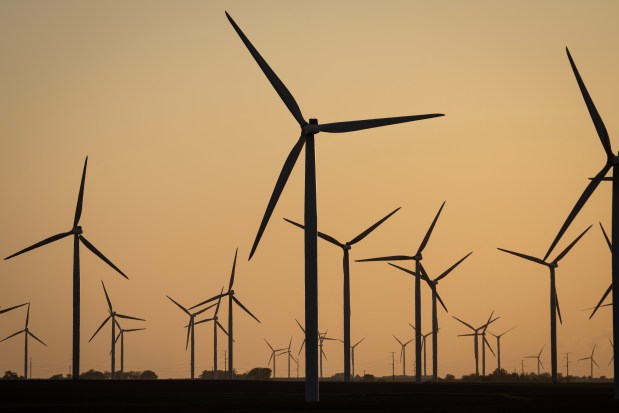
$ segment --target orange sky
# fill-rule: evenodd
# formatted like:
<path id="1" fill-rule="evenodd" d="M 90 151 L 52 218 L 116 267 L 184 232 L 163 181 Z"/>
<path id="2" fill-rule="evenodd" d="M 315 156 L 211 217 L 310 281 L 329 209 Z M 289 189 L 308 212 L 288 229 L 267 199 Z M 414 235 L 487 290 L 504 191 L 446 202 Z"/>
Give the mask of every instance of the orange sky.
<path id="1" fill-rule="evenodd" d="M 452 315 L 479 325 L 493 308 L 500 317 L 494 332 L 519 326 L 503 340 L 502 363 L 509 371 L 546 343 L 542 361 L 549 370 L 548 270 L 495 250 L 498 246 L 542 257 L 588 180 L 603 165 L 604 154 L 563 50 L 568 45 L 611 136 L 618 130 L 619 92 L 617 2 L 548 1 L 544 2 L 445 1 L 337 2 L 234 1 L 132 2 L 21 1 L 0 3 L 0 141 L 0 250 L 4 256 L 71 226 L 84 156 L 90 155 L 82 222 L 87 238 L 129 275 L 128 282 L 82 248 L 82 369 L 109 369 L 109 332 L 86 343 L 107 313 L 100 280 L 104 280 L 117 311 L 147 318 L 146 331 L 126 337 L 126 370 L 154 369 L 161 377 L 187 377 L 189 355 L 184 348 L 184 315 L 165 298 L 166 293 L 189 306 L 215 294 L 227 282 L 235 247 L 241 248 L 235 292 L 262 321 L 261 325 L 238 312 L 235 321 L 237 371 L 265 365 L 270 353 L 262 337 L 283 348 L 293 334 L 293 352 L 303 340 L 294 318 L 303 319 L 303 241 L 301 232 L 281 219 L 302 220 L 303 158 L 298 162 L 253 260 L 245 261 L 282 163 L 298 136 L 298 127 L 225 18 L 227 9 L 295 96 L 304 114 L 324 122 L 440 112 L 443 118 L 343 135 L 320 134 L 316 137 L 319 229 L 342 240 L 349 239 L 399 205 L 403 209 L 352 250 L 351 259 L 414 252 L 443 199 L 448 201 L 424 256 L 427 270 L 436 275 L 471 250 L 475 253 L 438 287 Z M 596 343 L 597 374 L 611 375 L 611 313 L 605 308 L 590 322 L 582 309 L 594 305 L 610 282 L 610 255 L 597 224 L 600 220 L 610 231 L 610 186 L 603 183 L 563 238 L 558 251 L 590 224 L 596 224 L 559 266 L 557 279 L 564 324 L 557 329 L 560 364 L 566 351 L 574 358 L 586 357 Z M 35 378 L 68 372 L 71 358 L 71 241 L 65 240 L 0 264 L 0 306 L 32 301 L 31 329 L 50 346 L 31 345 Z M 356 371 L 390 375 L 390 352 L 400 350 L 392 336 L 412 338 L 413 280 L 383 263 L 351 263 L 352 341 L 367 337 L 356 351 Z M 341 251 L 319 241 L 319 325 L 335 337 L 342 337 L 342 284 Z M 472 340 L 455 336 L 468 331 L 440 310 L 440 376 L 473 372 Z M 22 339 L 0 343 L 0 371 L 22 369 Z M 212 329 L 197 327 L 197 372 L 212 367 Z M 0 317 L 0 335 L 4 337 L 23 327 L 24 310 Z M 342 371 L 341 347 L 328 342 L 325 375 Z M 430 330 L 430 293 L 423 285 L 424 330 Z M 588 375 L 588 362 L 573 363 L 572 374 Z M 413 348 L 409 347 L 407 372 L 412 372 Z M 283 358 L 277 375 L 285 374 Z"/>

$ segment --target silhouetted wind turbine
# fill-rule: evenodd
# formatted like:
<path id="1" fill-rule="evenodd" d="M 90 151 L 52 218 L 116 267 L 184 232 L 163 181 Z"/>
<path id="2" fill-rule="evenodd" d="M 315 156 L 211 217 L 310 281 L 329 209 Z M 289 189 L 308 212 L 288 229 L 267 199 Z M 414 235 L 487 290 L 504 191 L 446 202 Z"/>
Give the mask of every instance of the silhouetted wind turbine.
<path id="1" fill-rule="evenodd" d="M 409 343 L 413 341 L 413 339 L 411 339 L 405 342 L 400 341 L 394 334 L 393 336 L 400 345 L 401 346 L 400 359 L 402 363 L 403 372 L 403 376 L 406 376 L 406 371 L 405 367 L 406 363 L 406 347 Z"/>
<path id="2" fill-rule="evenodd" d="M 426 352 L 427 354 L 426 348 L 427 350 L 426 341 L 427 337 L 433 333 L 432 331 L 431 331 L 425 334 L 422 334 L 422 341 L 423 361 L 423 376 L 427 377 L 426 360 Z M 415 331 L 415 327 L 410 323 L 409 324 Z"/>
<path id="3" fill-rule="evenodd" d="M 542 369 L 544 367 L 541 360 L 541 355 L 545 346 L 544 344 L 541 349 L 537 355 L 527 356 L 524 357 L 527 358 L 533 358 L 537 359 L 537 374 L 539 377 L 540 373 L 540 365 Z"/>
<path id="4" fill-rule="evenodd" d="M 364 337 L 355 344 L 351 346 L 350 345 L 351 354 L 351 358 L 352 370 L 351 375 L 353 380 L 354 380 L 355 374 L 355 349 L 359 344 L 365 340 L 365 337 Z M 343 340 L 338 340 L 341 341 L 343 344 Z"/>
<path id="5" fill-rule="evenodd" d="M 590 378 L 593 379 L 593 367 L 594 363 L 598 368 L 599 366 L 595 360 L 594 359 L 594 353 L 596 346 L 595 344 L 594 346 L 591 355 L 588 357 L 582 358 L 577 361 L 590 360 Z"/>
<path id="6" fill-rule="evenodd" d="M 343 255 L 343 265 L 344 283 L 343 288 L 344 296 L 343 300 L 344 306 L 344 320 L 343 324 L 344 338 L 343 342 L 344 346 L 344 382 L 350 382 L 350 353 L 351 349 L 350 336 L 350 280 L 349 257 L 349 252 L 353 245 L 361 241 L 401 208 L 399 207 L 394 210 L 355 237 L 350 241 L 343 243 L 333 237 L 321 232 L 317 232 L 318 237 L 321 238 L 342 249 Z M 303 225 L 288 219 L 284 218 L 284 220 L 302 229 L 306 229 Z"/>
<path id="7" fill-rule="evenodd" d="M 0 341 L 1 342 L 5 341 L 9 339 L 22 333 L 24 333 L 24 380 L 28 379 L 28 336 L 30 336 L 45 346 L 48 346 L 44 342 L 35 336 L 29 329 L 29 319 L 30 303 L 26 303 L 28 304 L 25 324 L 25 328 L 7 337 Z"/>
<path id="8" fill-rule="evenodd" d="M 486 326 L 481 330 L 483 331 L 479 334 L 482 336 L 482 376 L 486 376 L 486 346 L 490 350 L 492 354 L 496 357 L 496 355 L 493 350 L 490 344 L 486 338 L 486 331 L 488 326 L 486 323 Z"/>
<path id="9" fill-rule="evenodd" d="M 515 326 L 508 330 L 498 335 L 496 335 L 491 332 L 489 333 L 491 334 L 496 338 L 497 342 L 497 360 L 498 366 L 497 368 L 500 372 L 501 368 L 501 347 L 500 345 L 502 336 L 503 336 L 515 328 L 517 327 Z"/>
<path id="10" fill-rule="evenodd" d="M 551 346 L 551 367 L 552 383 L 556 384 L 558 379 L 557 366 L 557 348 L 556 325 L 556 316 L 558 312 L 560 322 L 562 323 L 555 278 L 555 271 L 558 266 L 559 261 L 564 258 L 567 254 L 574 246 L 587 232 L 591 227 L 591 225 L 586 229 L 551 262 L 546 262 L 547 256 L 542 259 L 500 248 L 497 248 L 502 251 L 548 267 L 550 274 L 550 324 Z"/>
<path id="11" fill-rule="evenodd" d="M 117 313 L 113 308 L 111 301 L 102 280 L 103 291 L 104 289 L 105 297 L 107 302 L 109 315 L 102 323 L 92 336 L 89 341 L 90 342 L 105 325 L 109 321 L 111 320 L 111 377 L 113 381 L 116 377 L 115 376 L 115 359 L 116 327 L 116 318 L 131 319 L 131 320 L 146 321 L 146 320 L 139 318 L 121 314 Z"/>
<path id="12" fill-rule="evenodd" d="M 215 313 L 214 313 L 213 317 L 194 322 L 194 326 L 198 324 L 205 323 L 211 321 L 213 322 L 213 338 L 214 342 L 213 347 L 213 379 L 216 379 L 216 374 L 218 365 L 217 348 L 218 341 L 217 336 L 218 336 L 217 331 L 218 328 L 222 330 L 225 334 L 229 336 L 228 332 L 225 329 L 218 320 L 218 312 L 220 307 L 221 299 L 223 296 L 223 287 L 221 293 L 216 297 L 220 297 L 217 300 Z"/>
<path id="13" fill-rule="evenodd" d="M 415 370 L 416 382 L 421 382 L 421 301 L 420 278 L 415 276 L 415 351 Z M 383 261 L 414 260 L 416 265 L 415 273 L 420 274 L 421 272 L 421 261 L 423 258 L 422 253 L 426 246 L 429 240 L 435 225 L 446 202 L 443 202 L 440 208 L 421 243 L 415 255 L 411 256 L 401 255 L 389 256 L 374 258 L 359 260 L 355 260 L 358 262 Z"/>
<path id="14" fill-rule="evenodd" d="M 590 320 L 600 307 L 604 306 L 602 304 L 608 295 L 611 293 L 613 285 L 611 281 L 610 285 L 603 295 L 596 306 L 593 309 L 593 311 L 590 316 L 589 318 Z M 612 246 L 612 244 L 604 229 L 600 221 L 599 225 L 609 248 L 612 256 L 613 251 Z M 612 306 L 612 303 L 605 305 L 608 306 L 608 305 Z"/>
<path id="15" fill-rule="evenodd" d="M 120 357 L 120 379 L 124 379 L 124 337 L 125 333 L 135 332 L 138 331 L 145 330 L 145 328 L 139 328 L 125 329 L 121 327 L 121 326 L 116 319 L 115 323 L 119 329 L 119 333 L 116 337 L 116 343 L 120 339 L 121 354 Z"/>
<path id="16" fill-rule="evenodd" d="M 472 333 L 458 335 L 461 337 L 470 336 L 474 336 L 474 350 L 475 362 L 476 376 L 479 376 L 479 357 L 478 340 L 478 336 L 481 335 L 478 331 L 485 328 L 492 323 L 500 318 L 500 317 L 495 318 L 491 319 L 494 312 L 493 310 L 487 322 L 479 327 L 475 328 L 471 325 L 454 316 L 451 316 L 455 319 L 466 326 L 474 332 Z"/>
<path id="17" fill-rule="evenodd" d="M 228 375 L 228 379 L 234 379 L 233 356 L 234 355 L 233 348 L 234 339 L 233 328 L 233 303 L 237 305 L 258 322 L 260 323 L 260 320 L 249 311 L 236 297 L 233 288 L 235 276 L 235 272 L 238 250 L 237 248 L 234 259 L 230 278 L 228 291 L 224 293 L 211 298 L 196 305 L 190 308 L 192 309 L 210 302 L 224 296 L 228 296 Z"/>
<path id="18" fill-rule="evenodd" d="M 324 341 L 334 341 L 338 339 L 327 337 L 327 332 L 329 331 L 325 331 L 325 333 L 321 334 L 319 332 L 319 350 L 321 355 L 320 359 L 319 370 L 321 380 L 323 377 L 323 357 L 326 361 L 327 357 L 324 351 Z M 307 348 L 306 351 L 307 353 Z"/>
<path id="19" fill-rule="evenodd" d="M 188 346 L 191 337 L 190 365 L 190 375 L 191 379 L 194 379 L 195 351 L 195 317 L 216 305 L 214 304 L 198 311 L 199 312 L 192 313 L 186 308 L 170 297 L 166 295 L 166 297 L 182 310 L 186 314 L 189 316 L 189 321 L 187 333 L 186 346 L 186 350 Z"/>
<path id="20" fill-rule="evenodd" d="M 614 350 L 614 345 L 613 341 L 609 339 L 609 341 L 613 350 Z M 610 360 L 608 364 L 609 365 L 613 362 L 614 358 L 614 355 L 613 355 Z"/>
<path id="21" fill-rule="evenodd" d="M 291 352 L 292 336 L 291 337 L 289 344 L 289 345 L 286 350 L 286 354 L 288 355 L 287 359 L 288 363 L 288 379 L 292 378 L 291 377 L 290 372 L 290 361 L 291 357 L 294 361 L 294 359 L 292 356 Z"/>
<path id="22" fill-rule="evenodd" d="M 270 363 L 272 359 L 273 361 L 273 378 L 276 378 L 276 357 L 282 354 L 287 354 L 284 352 L 288 349 L 284 348 L 278 349 L 274 349 L 266 339 L 264 339 L 264 340 L 269 347 L 271 351 L 271 355 L 268 362 L 268 366 Z"/>
<path id="23" fill-rule="evenodd" d="M 619 162 L 619 157 L 614 154 L 612 150 L 609 136 L 603 121 L 581 77 L 569 51 L 566 46 L 566 53 L 580 90 L 606 155 L 606 161 L 603 167 L 587 186 L 583 192 L 557 234 L 544 259 L 548 257 L 563 235 L 599 184 L 604 178 L 607 172 L 612 168 L 613 172 L 612 218 L 612 242 L 614 246 L 612 256 L 612 279 L 613 303 L 619 302 L 619 292 L 617 288 L 619 284 L 619 172 L 617 166 Z M 613 305 L 613 337 L 616 342 L 619 335 L 619 306 Z M 615 363 L 614 370 L 614 398 L 619 400 L 619 363 Z"/>
<path id="24" fill-rule="evenodd" d="M 306 339 L 307 343 L 306 354 L 306 401 L 315 402 L 319 401 L 318 380 L 318 309 L 317 286 L 317 227 L 315 150 L 314 135 L 320 132 L 333 133 L 349 132 L 443 116 L 442 114 L 433 114 L 321 124 L 315 119 L 305 120 L 298 105 L 290 92 L 263 58 L 228 13 L 226 12 L 227 17 L 248 50 L 301 128 L 299 139 L 292 149 L 286 160 L 278 178 L 250 253 L 250 259 L 254 254 L 272 213 L 304 145 L 306 146 L 305 179 L 305 287 Z"/>
<path id="25" fill-rule="evenodd" d="M 30 303 L 24 303 L 19 305 L 18 305 L 3 309 L 0 309 L 0 314 L 6 313 L 18 308 L 28 305 Z"/>
<path id="26" fill-rule="evenodd" d="M 426 281 L 432 292 L 432 317 L 433 355 L 433 381 L 438 382 L 438 333 L 439 327 L 438 322 L 437 301 L 439 301 L 447 313 L 448 311 L 443 301 L 437 291 L 437 286 L 439 281 L 444 278 L 461 263 L 473 253 L 471 252 L 454 264 L 433 280 L 430 279 L 425 269 L 421 263 L 419 263 L 419 267 L 422 271 L 422 278 Z M 389 264 L 416 277 L 417 279 L 417 273 L 407 269 L 391 263 Z M 424 370 L 425 368 L 425 353 L 424 355 Z M 425 343 L 425 338 L 422 345 L 422 347 Z M 414 329 L 416 328 L 411 325 Z"/>
<path id="27" fill-rule="evenodd" d="M 83 170 L 74 219 L 73 226 L 70 231 L 52 236 L 5 258 L 6 260 L 48 244 L 72 235 L 74 239 L 73 274 L 73 333 L 72 380 L 79 380 L 80 350 L 80 260 L 79 245 L 80 241 L 87 248 L 124 277 L 128 279 L 126 275 L 96 248 L 84 237 L 82 228 L 79 224 L 82 212 L 85 181 L 88 157 L 86 157 Z"/>

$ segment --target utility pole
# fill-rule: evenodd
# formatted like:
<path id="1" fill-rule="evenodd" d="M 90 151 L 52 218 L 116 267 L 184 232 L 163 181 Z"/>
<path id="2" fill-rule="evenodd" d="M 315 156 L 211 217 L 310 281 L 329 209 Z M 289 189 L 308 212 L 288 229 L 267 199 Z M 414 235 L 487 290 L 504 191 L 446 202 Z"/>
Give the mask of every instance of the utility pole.
<path id="1" fill-rule="evenodd" d="M 31 380 L 32 378 L 32 357 L 30 357 L 30 373 L 29 375 Z"/>
<path id="2" fill-rule="evenodd" d="M 525 373 L 524 372 L 524 360 L 521 360 L 521 374 L 523 377 Z"/>
<path id="3" fill-rule="evenodd" d="M 224 354 L 224 378 L 227 378 L 227 350 L 223 350 Z"/>
<path id="4" fill-rule="evenodd" d="M 570 365 L 569 358 L 569 354 L 571 353 L 567 352 L 569 353 L 565 353 L 566 359 L 566 381 L 569 382 L 569 363 Z"/>
<path id="5" fill-rule="evenodd" d="M 392 360 L 392 381 L 395 381 L 395 361 L 394 352 L 391 352 Z"/>

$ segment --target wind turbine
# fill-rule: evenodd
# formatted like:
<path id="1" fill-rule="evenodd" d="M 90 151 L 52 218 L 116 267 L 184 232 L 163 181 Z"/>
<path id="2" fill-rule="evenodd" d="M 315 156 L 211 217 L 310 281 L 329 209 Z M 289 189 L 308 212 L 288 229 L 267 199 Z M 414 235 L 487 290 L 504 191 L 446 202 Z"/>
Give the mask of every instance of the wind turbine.
<path id="1" fill-rule="evenodd" d="M 353 381 L 355 377 L 355 349 L 359 344 L 365 340 L 365 337 L 364 337 L 355 344 L 351 346 L 350 345 L 351 355 L 352 372 L 351 374 Z M 343 340 L 339 340 L 339 341 L 343 342 Z"/>
<path id="2" fill-rule="evenodd" d="M 22 254 L 66 237 L 73 235 L 73 244 L 74 248 L 73 263 L 73 334 L 72 377 L 73 380 L 79 380 L 80 350 L 80 255 L 79 246 L 80 242 L 87 248 L 125 278 L 129 279 L 122 271 L 107 258 L 91 243 L 83 236 L 83 230 L 79 223 L 82 212 L 84 189 L 88 158 L 87 156 L 84 165 L 74 219 L 73 226 L 70 231 L 54 235 L 17 252 L 5 258 L 7 260 Z"/>
<path id="3" fill-rule="evenodd" d="M 540 376 L 540 365 L 542 369 L 544 367 L 541 360 L 541 355 L 545 346 L 544 344 L 541 349 L 537 355 L 527 356 L 524 357 L 527 358 L 533 358 L 537 359 L 537 375 Z"/>
<path id="4" fill-rule="evenodd" d="M 478 332 L 485 328 L 495 321 L 501 317 L 499 317 L 492 319 L 493 311 L 490 316 L 487 322 L 479 327 L 475 328 L 471 325 L 452 315 L 452 317 L 473 331 L 473 333 L 459 335 L 460 337 L 469 336 L 474 336 L 474 350 L 475 362 L 476 376 L 479 376 L 479 357 L 478 340 L 478 336 L 482 334 Z"/>
<path id="5" fill-rule="evenodd" d="M 121 349 L 120 358 L 120 378 L 124 380 L 124 334 L 127 333 L 145 330 L 145 328 L 138 328 L 126 329 L 122 328 L 118 321 L 119 320 L 114 320 L 116 325 L 119 329 L 119 333 L 116 337 L 116 343 L 120 338 L 120 345 Z"/>
<path id="6" fill-rule="evenodd" d="M 393 336 L 400 345 L 401 346 L 400 359 L 402 363 L 403 372 L 403 376 L 406 376 L 406 371 L 405 367 L 406 363 L 406 347 L 409 343 L 413 341 L 413 339 L 411 339 L 405 342 L 400 341 L 394 334 Z"/>
<path id="7" fill-rule="evenodd" d="M 481 330 L 483 331 L 479 334 L 482 336 L 482 376 L 486 376 L 486 347 L 490 350 L 492 354 L 496 357 L 496 355 L 493 350 L 490 344 L 486 338 L 486 332 L 488 325 L 487 325 Z"/>
<path id="8" fill-rule="evenodd" d="M 612 180 L 613 184 L 612 205 L 612 243 L 613 247 L 612 260 L 612 284 L 613 303 L 619 302 L 619 201 L 619 167 L 619 157 L 614 154 L 612 150 L 609 136 L 603 121 L 581 77 L 569 51 L 566 46 L 566 52 L 581 93 L 593 122 L 598 135 L 606 154 L 606 160 L 604 166 L 590 182 L 583 192 L 557 234 L 544 259 L 548 257 L 570 225 L 602 180 Z M 615 343 L 619 335 L 619 306 L 613 305 L 613 336 Z M 619 400 L 619 363 L 614 364 L 614 398 Z M 613 178 L 604 178 L 606 174 L 612 167 Z M 613 350 L 614 356 L 618 355 Z"/>
<path id="9" fill-rule="evenodd" d="M 300 127 L 300 136 L 287 158 L 278 178 L 250 253 L 249 260 L 253 256 L 274 209 L 296 162 L 305 144 L 305 212 L 304 216 L 305 234 L 305 319 L 307 345 L 306 352 L 306 378 L 305 399 L 309 402 L 319 402 L 318 377 L 318 313 L 317 280 L 317 218 L 316 195 L 315 134 L 320 132 L 331 133 L 343 133 L 443 116 L 442 114 L 433 114 L 320 124 L 316 119 L 309 119 L 309 123 L 305 120 L 297 103 L 290 92 L 252 44 L 229 14 L 226 12 L 227 18 L 256 62 L 297 122 Z"/>
<path id="10" fill-rule="evenodd" d="M 186 346 L 186 350 L 188 346 L 191 337 L 190 363 L 190 375 L 191 379 L 194 379 L 195 345 L 195 317 L 216 305 L 214 304 L 198 311 L 199 312 L 192 313 L 186 308 L 170 297 L 171 296 L 165 296 L 183 311 L 183 312 L 189 316 L 189 321 L 187 333 Z"/>
<path id="11" fill-rule="evenodd" d="M 590 360 L 590 378 L 593 379 L 593 367 L 594 363 L 598 368 L 599 366 L 595 360 L 594 359 L 594 353 L 596 346 L 595 344 L 594 346 L 591 355 L 588 357 L 582 358 L 577 361 Z"/>
<path id="12" fill-rule="evenodd" d="M 237 247 L 235 254 L 230 278 L 228 291 L 222 294 L 215 296 L 190 308 L 192 309 L 223 297 L 228 296 L 228 367 L 228 379 L 234 379 L 233 356 L 234 355 L 233 348 L 234 339 L 233 328 L 233 303 L 237 305 L 258 322 L 260 323 L 260 320 L 249 311 L 236 297 L 233 288 L 235 276 L 235 271 L 238 252 L 238 248 Z"/>
<path id="13" fill-rule="evenodd" d="M 22 333 L 24 333 L 24 379 L 26 380 L 28 377 L 28 336 L 30 336 L 45 346 L 48 346 L 44 342 L 35 336 L 29 329 L 29 319 L 30 303 L 26 303 L 28 304 L 27 315 L 26 314 L 25 328 L 7 337 L 0 341 L 1 342 L 5 341 L 9 339 Z"/>
<path id="14" fill-rule="evenodd" d="M 276 376 L 276 357 L 283 354 L 286 354 L 286 348 L 276 349 L 275 350 L 265 338 L 264 340 L 269 347 L 271 351 L 271 355 L 267 364 L 269 365 L 272 359 L 273 363 L 273 377 L 275 380 Z"/>
<path id="15" fill-rule="evenodd" d="M 216 374 L 218 365 L 217 348 L 217 342 L 218 344 L 217 335 L 217 328 L 221 329 L 225 334 L 229 336 L 228 332 L 225 329 L 218 320 L 218 312 L 220 307 L 221 299 L 223 295 L 223 287 L 221 293 L 217 296 L 219 297 L 216 304 L 216 309 L 213 317 L 194 322 L 194 326 L 198 324 L 205 323 L 213 320 L 213 338 L 214 342 L 213 347 L 213 380 L 216 379 Z"/>
<path id="16" fill-rule="evenodd" d="M 434 331 L 430 331 L 424 335 L 424 334 L 421 335 L 422 339 L 423 362 L 423 376 L 427 377 L 426 360 L 426 348 L 427 350 L 426 341 L 427 337 L 431 335 Z M 415 327 L 410 323 L 409 324 L 415 331 Z"/>
<path id="17" fill-rule="evenodd" d="M 612 303 L 604 305 L 602 304 L 608 295 L 612 292 L 613 286 L 612 281 L 610 285 L 603 295 L 596 306 L 593 309 L 593 311 L 590 316 L 589 319 L 591 319 L 600 307 L 605 306 L 612 306 Z M 609 248 L 612 256 L 613 251 L 612 246 L 612 244 L 604 229 L 600 221 L 599 225 Z"/>
<path id="18" fill-rule="evenodd" d="M 102 323 L 92 336 L 88 342 L 92 341 L 99 331 L 104 327 L 107 322 L 111 320 L 111 377 L 113 381 L 116 377 L 115 376 L 115 356 L 116 330 L 115 330 L 117 323 L 116 318 L 128 319 L 142 321 L 146 321 L 146 320 L 139 318 L 125 315 L 117 313 L 113 308 L 111 301 L 104 284 L 101 280 L 107 303 L 109 315 Z"/>
<path id="19" fill-rule="evenodd" d="M 415 362 L 415 370 L 416 382 L 421 383 L 421 301 L 420 278 L 415 276 Z M 416 265 L 415 273 L 420 274 L 421 272 L 421 261 L 423 258 L 422 253 L 426 246 L 429 240 L 435 225 L 446 202 L 443 202 L 440 208 L 421 243 L 415 255 L 411 256 L 403 255 L 397 255 L 359 260 L 355 260 L 358 262 L 381 261 L 391 261 L 414 260 Z"/>
<path id="20" fill-rule="evenodd" d="M 327 357 L 326 354 L 323 349 L 324 345 L 324 341 L 334 341 L 338 339 L 327 337 L 327 332 L 329 331 L 325 331 L 325 333 L 321 334 L 319 332 L 319 350 L 321 355 L 320 360 L 319 368 L 320 378 L 321 380 L 323 377 L 323 357 L 326 361 Z M 307 349 L 306 347 L 306 351 L 307 353 Z"/>
<path id="21" fill-rule="evenodd" d="M 343 308 L 344 319 L 343 323 L 344 337 L 343 343 L 344 351 L 344 382 L 350 382 L 350 353 L 351 349 L 350 336 L 350 280 L 349 257 L 349 252 L 354 244 L 358 243 L 366 237 L 401 208 L 399 207 L 394 210 L 355 237 L 350 241 L 343 243 L 331 236 L 321 232 L 317 232 L 318 237 L 321 238 L 342 249 L 343 255 L 343 265 L 344 283 L 343 287 L 344 295 L 343 301 L 344 309 Z M 304 230 L 304 226 L 291 220 L 284 218 L 284 220 Z"/>
<path id="22" fill-rule="evenodd" d="M 18 305 L 3 309 L 0 309 L 0 314 L 6 313 L 18 308 L 28 305 L 30 303 L 24 303 L 19 305 Z"/>
<path id="23" fill-rule="evenodd" d="M 292 335 L 290 340 L 289 345 L 286 350 L 286 354 L 288 355 L 287 359 L 288 363 L 288 379 L 292 378 L 291 377 L 290 372 L 290 361 L 291 359 L 294 360 L 294 357 L 292 357 L 291 351 L 292 337 L 293 339 Z"/>
<path id="24" fill-rule="evenodd" d="M 614 345 L 613 341 L 609 339 L 609 341 L 613 350 L 614 350 Z M 610 360 L 608 364 L 609 365 L 613 362 L 614 358 L 614 355 L 613 355 Z"/>
<path id="25" fill-rule="evenodd" d="M 561 315 L 556 287 L 555 276 L 556 269 L 560 260 L 564 258 L 567 254 L 574 246 L 588 231 L 591 227 L 591 225 L 586 229 L 551 262 L 546 261 L 547 256 L 542 259 L 516 252 L 500 248 L 499 250 L 525 259 L 548 267 L 550 274 L 550 324 L 551 346 L 551 365 L 552 383 L 556 384 L 558 379 L 557 366 L 557 348 L 556 325 L 556 316 L 558 312 L 560 322 L 562 323 Z"/>
<path id="26" fill-rule="evenodd" d="M 517 327 L 515 326 L 508 330 L 498 335 L 493 334 L 495 333 L 490 332 L 490 334 L 494 336 L 496 338 L 497 344 L 497 360 L 498 366 L 497 368 L 500 372 L 501 368 L 501 349 L 500 345 L 502 336 L 503 336 L 515 328 Z"/>
<path id="27" fill-rule="evenodd" d="M 433 280 L 430 280 L 425 269 L 420 262 L 419 265 L 422 277 L 431 289 L 432 293 L 432 317 L 433 359 L 433 381 L 438 382 L 438 333 L 439 327 L 438 322 L 437 301 L 439 301 L 447 313 L 448 311 L 443 301 L 437 291 L 437 286 L 439 281 L 444 278 L 461 263 L 473 253 L 471 252 L 458 261 Z M 407 269 L 391 263 L 388 263 L 391 265 L 418 278 L 416 272 Z M 425 368 L 425 353 L 424 355 L 424 370 Z M 422 344 L 423 346 L 425 343 L 425 339 Z M 417 329 L 411 325 L 415 330 Z"/>

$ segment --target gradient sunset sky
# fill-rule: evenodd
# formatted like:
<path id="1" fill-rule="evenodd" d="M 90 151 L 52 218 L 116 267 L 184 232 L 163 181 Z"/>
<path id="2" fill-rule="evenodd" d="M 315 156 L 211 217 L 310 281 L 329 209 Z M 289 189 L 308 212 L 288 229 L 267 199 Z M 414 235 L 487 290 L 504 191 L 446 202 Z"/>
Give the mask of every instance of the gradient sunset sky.
<path id="1" fill-rule="evenodd" d="M 470 251 L 475 253 L 438 286 L 450 313 L 440 310 L 439 376 L 474 372 L 472 339 L 456 337 L 468 331 L 449 315 L 479 326 L 493 309 L 500 318 L 490 331 L 498 333 L 518 325 L 502 342 L 502 365 L 510 371 L 545 345 L 542 361 L 549 371 L 549 276 L 545 268 L 498 251 L 497 246 L 542 257 L 588 181 L 602 167 L 605 156 L 565 55 L 568 46 L 613 140 L 619 128 L 619 3 L 612 1 L 431 1 L 100 1 L 4 1 L 0 3 L 0 253 L 2 257 L 71 227 L 84 157 L 89 156 L 82 224 L 87 237 L 131 278 L 127 281 L 82 248 L 82 369 L 109 370 L 109 330 L 87 343 L 107 313 L 101 282 L 105 282 L 116 310 L 148 320 L 125 325 L 148 329 L 126 337 L 125 370 L 153 369 L 161 378 L 189 377 L 189 353 L 185 351 L 185 315 L 164 296 L 191 306 L 217 293 L 228 280 L 236 246 L 240 247 L 235 288 L 238 298 L 263 321 L 260 325 L 239 311 L 235 313 L 235 366 L 238 372 L 266 365 L 270 352 L 263 339 L 284 348 L 292 335 L 295 357 L 303 338 L 294 320 L 304 318 L 303 235 L 281 218 L 303 219 L 303 156 L 299 160 L 252 261 L 246 259 L 282 164 L 299 135 L 297 125 L 224 16 L 227 9 L 293 94 L 305 115 L 326 122 L 443 112 L 446 117 L 342 135 L 319 134 L 316 138 L 319 230 L 346 242 L 398 206 L 402 209 L 352 250 L 351 259 L 414 253 L 443 200 L 448 201 L 424 255 L 424 266 L 434 277 Z M 611 282 L 610 255 L 597 222 L 610 231 L 610 184 L 602 183 L 562 240 L 552 258 L 589 225 L 595 225 L 558 267 L 557 286 L 564 324 L 558 327 L 559 372 L 564 372 L 564 352 L 574 359 L 588 356 L 596 343 L 597 374 L 611 376 L 611 312 L 605 307 L 591 321 L 582 309 L 593 306 Z M 69 371 L 71 354 L 72 244 L 66 239 L 0 264 L 0 307 L 32 302 L 30 327 L 49 347 L 31 344 L 35 378 Z M 413 279 L 385 263 L 351 263 L 352 342 L 367 337 L 356 351 L 356 373 L 391 374 L 391 351 L 400 352 L 392 333 L 405 340 L 413 337 Z M 342 251 L 319 240 L 319 325 L 333 337 L 342 338 Z M 212 327 L 196 327 L 196 372 L 212 368 Z M 23 339 L 0 342 L 0 369 L 22 372 Z M 25 309 L 0 316 L 0 339 L 24 327 Z M 343 371 L 341 344 L 326 343 L 325 376 Z M 422 284 L 424 333 L 430 330 L 430 290 Z M 570 374 L 588 375 L 587 361 L 570 365 Z M 412 374 L 413 350 L 409 346 L 407 372 Z M 285 361 L 278 359 L 278 376 L 283 376 Z M 534 360 L 525 361 L 527 371 L 535 370 Z M 490 355 L 488 370 L 497 364 Z"/>

